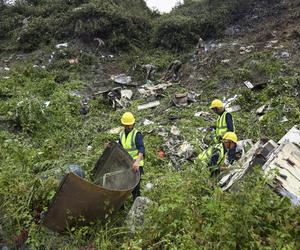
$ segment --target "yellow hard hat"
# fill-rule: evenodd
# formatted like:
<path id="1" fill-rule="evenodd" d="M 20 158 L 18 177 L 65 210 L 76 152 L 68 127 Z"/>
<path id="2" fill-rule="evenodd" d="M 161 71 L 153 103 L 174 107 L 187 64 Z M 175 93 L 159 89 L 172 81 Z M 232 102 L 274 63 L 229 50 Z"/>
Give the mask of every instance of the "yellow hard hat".
<path id="1" fill-rule="evenodd" d="M 223 140 L 230 140 L 235 143 L 237 143 L 238 139 L 236 133 L 232 132 L 226 132 L 223 137 Z"/>
<path id="2" fill-rule="evenodd" d="M 218 99 L 214 99 L 216 100 L 213 100 L 210 107 L 211 109 L 216 108 L 223 108 L 223 106 L 224 106 L 222 101 Z"/>
<path id="3" fill-rule="evenodd" d="M 132 113 L 130 112 L 126 112 L 122 115 L 121 122 L 124 125 L 133 125 L 135 123 L 135 119 Z"/>

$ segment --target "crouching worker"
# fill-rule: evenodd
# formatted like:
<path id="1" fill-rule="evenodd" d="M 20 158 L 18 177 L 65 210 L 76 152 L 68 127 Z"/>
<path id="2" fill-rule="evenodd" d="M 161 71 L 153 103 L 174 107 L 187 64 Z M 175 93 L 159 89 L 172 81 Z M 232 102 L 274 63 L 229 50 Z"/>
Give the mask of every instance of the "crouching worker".
<path id="1" fill-rule="evenodd" d="M 211 173 L 211 176 L 216 176 L 221 172 L 227 169 L 228 165 L 231 165 L 236 160 L 237 148 L 237 140 L 238 142 L 237 135 L 233 132 L 228 132 L 224 134 L 222 142 L 214 145 L 210 147 L 205 151 L 198 156 L 199 161 L 206 162 L 206 163 Z"/>
<path id="2" fill-rule="evenodd" d="M 124 127 L 124 129 L 120 134 L 119 139 L 119 143 L 128 153 L 134 160 L 132 167 L 133 170 L 137 172 L 139 171 L 141 176 L 143 174 L 144 158 L 145 151 L 142 134 L 136 129 L 134 127 L 135 123 L 135 119 L 132 113 L 130 112 L 125 112 L 121 118 L 121 122 Z M 138 184 L 132 192 L 133 198 L 134 201 L 139 195 L 140 197 L 140 180 Z"/>

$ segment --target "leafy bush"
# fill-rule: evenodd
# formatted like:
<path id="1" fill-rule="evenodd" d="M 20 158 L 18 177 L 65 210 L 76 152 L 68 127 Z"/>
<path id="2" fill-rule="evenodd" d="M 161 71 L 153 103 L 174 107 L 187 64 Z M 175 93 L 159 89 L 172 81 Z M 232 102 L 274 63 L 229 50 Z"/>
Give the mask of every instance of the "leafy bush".
<path id="1" fill-rule="evenodd" d="M 195 42 L 195 36 L 191 30 L 195 23 L 193 18 L 177 15 L 167 15 L 162 17 L 158 20 L 156 25 L 154 29 L 154 33 L 153 37 L 155 46 L 161 47 L 165 49 L 180 51 L 187 47 Z"/>

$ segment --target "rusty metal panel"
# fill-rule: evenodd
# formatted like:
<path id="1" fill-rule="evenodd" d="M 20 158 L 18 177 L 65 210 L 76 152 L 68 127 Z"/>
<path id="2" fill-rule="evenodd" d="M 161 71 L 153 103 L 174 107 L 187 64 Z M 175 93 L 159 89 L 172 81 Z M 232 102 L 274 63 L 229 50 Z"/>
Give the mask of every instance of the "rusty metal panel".
<path id="1" fill-rule="evenodd" d="M 43 224 L 48 228 L 54 231 L 61 232 L 65 231 L 67 227 L 78 221 L 79 218 L 84 218 L 84 221 L 80 220 L 82 224 L 86 224 L 93 220 L 105 218 L 114 211 L 118 210 L 122 205 L 139 181 L 140 175 L 131 170 L 132 162 L 132 158 L 118 144 L 113 143 L 112 147 L 105 150 L 103 154 L 97 162 L 94 171 L 94 184 L 72 173 L 67 174 L 62 181 L 58 190 L 43 220 Z"/>

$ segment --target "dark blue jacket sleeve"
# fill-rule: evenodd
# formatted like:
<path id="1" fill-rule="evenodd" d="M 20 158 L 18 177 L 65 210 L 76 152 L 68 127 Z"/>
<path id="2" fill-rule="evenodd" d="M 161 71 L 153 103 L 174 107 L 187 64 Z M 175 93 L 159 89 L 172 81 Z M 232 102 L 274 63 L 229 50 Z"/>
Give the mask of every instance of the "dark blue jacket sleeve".
<path id="1" fill-rule="evenodd" d="M 227 154 L 227 158 L 229 163 L 232 164 L 233 164 L 234 160 L 235 162 L 236 147 L 235 147 L 231 149 L 230 149 Z"/>
<path id="2" fill-rule="evenodd" d="M 217 152 L 219 151 L 215 152 L 212 156 L 208 165 L 210 166 L 214 166 L 217 165 L 218 160 L 220 156 L 219 152 Z"/>
<path id="3" fill-rule="evenodd" d="M 234 129 L 232 115 L 229 113 L 226 114 L 226 118 L 227 130 L 233 132 L 234 132 Z"/>
<path id="4" fill-rule="evenodd" d="M 142 134 L 139 132 L 136 134 L 136 146 L 138 150 L 139 153 L 141 153 L 145 154 L 145 148 L 144 146 Z"/>

